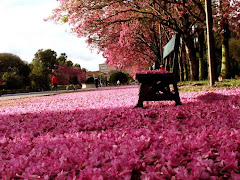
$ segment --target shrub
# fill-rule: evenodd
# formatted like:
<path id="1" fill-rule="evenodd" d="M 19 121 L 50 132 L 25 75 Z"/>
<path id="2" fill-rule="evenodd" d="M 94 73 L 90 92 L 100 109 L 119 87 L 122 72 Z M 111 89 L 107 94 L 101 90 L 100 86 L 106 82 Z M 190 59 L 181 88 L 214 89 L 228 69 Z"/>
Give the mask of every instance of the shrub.
<path id="1" fill-rule="evenodd" d="M 94 78 L 93 77 L 89 77 L 86 81 L 85 83 L 88 84 L 93 84 L 94 82 Z"/>
<path id="2" fill-rule="evenodd" d="M 115 83 L 119 80 L 121 84 L 124 84 L 128 82 L 128 78 L 126 74 L 122 72 L 117 72 L 111 75 L 109 80 L 110 82 L 110 84 L 115 85 L 117 84 Z"/>
<path id="3" fill-rule="evenodd" d="M 2 77 L 2 79 L 5 83 L 4 84 L 4 88 L 7 89 L 19 89 L 23 87 L 24 85 L 22 77 L 14 73 L 5 72 Z"/>

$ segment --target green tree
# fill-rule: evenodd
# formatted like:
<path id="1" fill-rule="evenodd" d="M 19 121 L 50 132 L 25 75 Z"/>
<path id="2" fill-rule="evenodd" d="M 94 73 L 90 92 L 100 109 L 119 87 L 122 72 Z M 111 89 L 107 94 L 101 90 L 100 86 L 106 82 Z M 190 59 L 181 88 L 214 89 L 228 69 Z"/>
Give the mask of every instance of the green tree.
<path id="1" fill-rule="evenodd" d="M 30 75 L 31 80 L 31 84 L 34 89 L 49 89 L 50 87 L 49 88 L 50 79 L 48 78 L 48 74 L 42 65 L 38 62 L 34 62 L 33 65 L 32 71 Z"/>
<path id="2" fill-rule="evenodd" d="M 24 85 L 23 81 L 23 77 L 22 77 L 17 74 L 13 72 L 5 72 L 2 77 L 2 81 L 3 80 L 5 85 L 5 89 L 19 89 L 23 88 Z"/>
<path id="3" fill-rule="evenodd" d="M 77 63 L 73 65 L 75 66 L 73 67 L 77 67 L 81 68 L 80 64 Z"/>
<path id="4" fill-rule="evenodd" d="M 66 66 L 71 67 L 73 66 L 73 62 L 71 60 L 67 60 L 65 64 Z"/>
<path id="5" fill-rule="evenodd" d="M 45 70 L 50 72 L 52 69 L 56 69 L 59 64 L 57 58 L 57 53 L 54 51 L 50 49 L 45 50 L 41 49 L 35 54 L 33 61 L 34 62 L 32 63 L 37 62 L 42 65 Z"/>
<path id="6" fill-rule="evenodd" d="M 114 73 L 111 75 L 109 80 L 110 84 L 115 85 L 117 84 L 115 83 L 119 80 L 121 84 L 124 84 L 128 82 L 128 78 L 126 74 L 122 72 L 117 72 L 115 73 Z"/>
<path id="7" fill-rule="evenodd" d="M 82 68 L 82 71 L 86 73 L 87 71 L 87 69 L 86 68 Z"/>
<path id="8" fill-rule="evenodd" d="M 31 78 L 31 83 L 34 88 L 43 89 L 49 89 L 50 80 L 49 75 L 52 71 L 52 70 L 57 68 L 59 64 L 58 60 L 57 59 L 57 53 L 54 51 L 50 49 L 45 50 L 41 49 L 35 54 L 33 61 L 32 62 L 32 71 L 30 76 Z"/>
<path id="9" fill-rule="evenodd" d="M 59 57 L 58 56 L 57 60 L 59 64 L 60 65 L 66 65 L 67 57 L 66 53 L 61 53 Z"/>
<path id="10" fill-rule="evenodd" d="M 0 79 L 2 79 L 4 81 L 3 79 L 9 81 L 4 83 L 8 84 L 8 88 L 12 87 L 13 86 L 9 85 L 10 81 L 10 79 L 15 79 L 20 81 L 18 82 L 15 82 L 16 86 L 12 88 L 18 88 L 26 86 L 30 84 L 30 82 L 29 75 L 31 71 L 30 67 L 27 62 L 24 61 L 19 57 L 13 54 L 9 53 L 0 53 Z M 3 78 L 3 76 L 5 73 L 5 77 Z M 20 82 L 22 84 L 17 85 Z"/>

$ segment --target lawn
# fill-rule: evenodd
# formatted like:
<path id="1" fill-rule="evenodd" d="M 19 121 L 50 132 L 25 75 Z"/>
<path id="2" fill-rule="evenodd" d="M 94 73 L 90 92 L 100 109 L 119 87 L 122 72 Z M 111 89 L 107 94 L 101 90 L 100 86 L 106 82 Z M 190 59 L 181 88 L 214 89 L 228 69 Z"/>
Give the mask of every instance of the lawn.
<path id="1" fill-rule="evenodd" d="M 238 87 L 208 89 L 206 88 L 196 91 L 180 91 L 180 96 L 183 106 L 174 106 L 174 102 L 169 101 L 159 102 L 144 102 L 145 109 L 139 108 L 134 108 L 138 99 L 138 86 L 121 86 L 102 90 L 88 91 L 41 97 L 29 98 L 14 100 L 0 101 L 0 179 L 90 179 L 94 180 L 101 179 L 144 179 L 148 180 L 161 179 L 240 179 L 240 88 Z"/>

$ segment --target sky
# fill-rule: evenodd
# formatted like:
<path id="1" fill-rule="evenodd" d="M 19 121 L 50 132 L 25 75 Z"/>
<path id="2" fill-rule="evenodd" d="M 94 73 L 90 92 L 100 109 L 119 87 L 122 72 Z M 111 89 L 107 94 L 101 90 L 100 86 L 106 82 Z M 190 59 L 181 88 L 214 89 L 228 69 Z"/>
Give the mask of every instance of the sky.
<path id="1" fill-rule="evenodd" d="M 43 21 L 52 14 L 52 10 L 58 6 L 57 0 L 0 0 L 0 15 L 1 19 L 0 24 L 0 53 L 11 53 L 20 57 L 21 59 L 30 63 L 34 57 L 34 54 L 40 49 L 51 49 L 55 51 L 58 56 L 62 53 L 66 53 L 68 60 L 71 60 L 74 64 L 79 63 L 83 69 L 84 67 L 89 71 L 95 71 L 99 70 L 99 64 L 106 62 L 100 53 L 98 55 L 96 50 L 90 50 L 84 38 L 78 38 L 75 34 L 71 33 L 70 27 L 68 25 L 56 24 L 52 21 Z"/>

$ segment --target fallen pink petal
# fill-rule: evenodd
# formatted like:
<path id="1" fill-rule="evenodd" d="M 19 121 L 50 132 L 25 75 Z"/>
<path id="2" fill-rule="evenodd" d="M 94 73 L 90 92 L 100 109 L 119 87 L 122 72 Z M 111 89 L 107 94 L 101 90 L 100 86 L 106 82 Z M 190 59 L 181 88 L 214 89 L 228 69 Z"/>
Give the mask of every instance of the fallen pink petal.
<path id="1" fill-rule="evenodd" d="M 144 102 L 146 108 L 134 108 L 138 99 L 138 87 L 134 85 L 100 89 L 92 91 L 69 93 L 50 96 L 37 97 L 14 100 L 2 100 L 0 107 L 0 179 L 135 179 L 239 179 L 240 169 L 240 88 L 224 89 L 219 89 L 215 91 L 205 90 L 194 92 L 180 92 L 182 106 L 174 106 L 174 102 L 170 101 L 152 102 Z"/>

